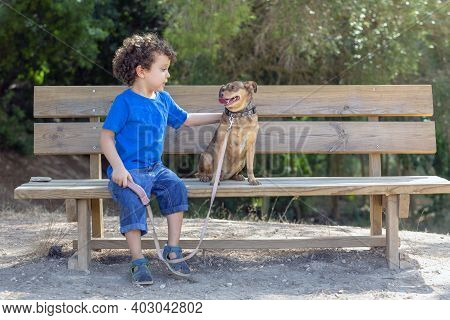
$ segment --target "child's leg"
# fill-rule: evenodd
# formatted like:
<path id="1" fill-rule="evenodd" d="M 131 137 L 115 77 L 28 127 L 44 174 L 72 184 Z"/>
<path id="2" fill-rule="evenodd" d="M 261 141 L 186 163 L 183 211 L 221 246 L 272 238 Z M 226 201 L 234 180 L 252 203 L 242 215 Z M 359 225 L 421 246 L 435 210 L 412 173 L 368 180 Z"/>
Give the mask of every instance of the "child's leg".
<path id="1" fill-rule="evenodd" d="M 183 220 L 183 213 L 182 211 L 167 215 L 168 229 L 168 245 L 171 246 L 178 246 L 181 233 L 182 224 Z M 172 251 L 169 255 L 169 258 L 173 259 L 176 258 L 176 254 Z"/>
<path id="2" fill-rule="evenodd" d="M 120 210 L 120 231 L 126 238 L 131 255 L 132 261 L 143 258 L 141 242 L 141 236 L 147 233 L 147 226 L 146 217 L 147 213 L 146 209 L 141 202 L 136 194 L 130 188 L 123 188 L 110 180 L 108 187 L 111 192 L 114 201 L 118 203 Z M 133 178 L 134 182 L 140 185 L 148 193 L 151 188 L 152 182 L 140 169 L 134 169 L 129 171 Z"/>
<path id="3" fill-rule="evenodd" d="M 125 236 L 127 240 L 128 246 L 130 250 L 132 258 L 132 260 L 140 259 L 143 258 L 141 243 L 141 230 L 131 230 L 127 232 L 126 231 Z"/>

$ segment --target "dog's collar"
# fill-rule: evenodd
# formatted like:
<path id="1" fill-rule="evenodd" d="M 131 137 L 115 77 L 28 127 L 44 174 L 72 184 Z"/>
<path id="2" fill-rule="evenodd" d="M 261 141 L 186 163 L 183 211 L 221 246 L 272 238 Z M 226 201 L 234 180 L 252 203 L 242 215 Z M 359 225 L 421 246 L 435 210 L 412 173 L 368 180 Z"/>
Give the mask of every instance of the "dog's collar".
<path id="1" fill-rule="evenodd" d="M 254 102 L 250 101 L 243 111 L 235 112 L 233 112 L 225 108 L 225 114 L 229 117 L 237 118 L 251 115 L 256 114 L 256 106 L 252 103 Z"/>

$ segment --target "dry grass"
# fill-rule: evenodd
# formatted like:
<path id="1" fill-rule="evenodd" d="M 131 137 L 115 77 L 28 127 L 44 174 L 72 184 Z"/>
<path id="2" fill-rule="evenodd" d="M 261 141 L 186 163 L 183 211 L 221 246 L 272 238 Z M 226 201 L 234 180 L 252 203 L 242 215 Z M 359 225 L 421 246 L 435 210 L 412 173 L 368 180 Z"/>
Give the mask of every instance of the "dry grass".
<path id="1" fill-rule="evenodd" d="M 56 222 L 52 218 L 47 224 L 44 230 L 40 235 L 40 240 L 36 242 L 33 248 L 32 253 L 35 257 L 39 257 L 48 256 L 49 250 L 52 246 L 62 246 L 67 238 L 70 232 L 68 227 Z"/>
<path id="2" fill-rule="evenodd" d="M 36 223 L 36 228 L 41 229 L 38 240 L 36 239 L 30 251 L 30 256 L 37 257 L 47 256 L 50 248 L 53 246 L 62 246 L 67 239 L 70 232 L 70 227 L 66 224 L 61 222 L 61 217 L 62 213 L 61 208 L 51 213 L 42 206 L 30 206 L 23 210 L 18 211 L 13 205 L 3 205 L 0 211 L 0 217 L 3 221 L 12 220 L 17 220 L 17 216 L 19 216 L 27 223 L 31 224 Z"/>

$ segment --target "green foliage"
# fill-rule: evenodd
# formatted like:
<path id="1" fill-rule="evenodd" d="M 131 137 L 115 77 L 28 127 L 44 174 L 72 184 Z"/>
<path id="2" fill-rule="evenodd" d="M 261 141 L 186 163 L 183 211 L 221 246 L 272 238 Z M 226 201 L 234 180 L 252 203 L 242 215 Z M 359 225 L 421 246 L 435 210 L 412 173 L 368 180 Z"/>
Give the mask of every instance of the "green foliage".
<path id="1" fill-rule="evenodd" d="M 138 33 L 153 32 L 161 34 L 167 23 L 164 19 L 165 11 L 160 1 L 120 0 L 102 0 L 95 2 L 95 6 L 93 14 L 94 18 L 102 24 L 107 32 L 107 36 L 96 43 L 99 49 L 96 60 L 97 68 L 93 68 L 89 70 L 79 69 L 79 77 L 75 80 L 78 85 L 96 84 L 100 85 L 109 84 L 120 84 L 112 75 L 112 59 L 117 48 L 122 45 L 123 40 L 133 34 Z"/>
<path id="2" fill-rule="evenodd" d="M 216 66 L 222 63 L 219 52 L 224 50 L 226 41 L 238 37 L 241 33 L 241 25 L 255 18 L 251 13 L 249 1 L 237 0 L 219 1 L 215 0 L 211 1 L 192 0 L 188 1 L 177 0 L 165 2 L 168 8 L 167 19 L 170 23 L 163 34 L 174 46 L 178 53 L 180 62 L 174 75 L 179 82 L 193 84 L 216 84 L 226 79 L 218 72 Z"/>
<path id="3" fill-rule="evenodd" d="M 447 27 L 445 4 L 438 1 L 345 0 L 323 1 L 296 0 L 292 1 L 231 1 L 209 0 L 206 5 L 204 1 L 180 1 L 173 5 L 171 19 L 173 23 L 169 25 L 164 34 L 175 44 L 185 65 L 193 67 L 198 60 L 214 64 L 208 75 L 201 69 L 203 84 L 217 79 L 217 73 L 225 74 L 230 78 L 249 78 L 268 84 L 317 84 L 332 83 L 339 84 L 394 83 L 409 76 L 417 76 L 420 63 L 427 49 L 446 41 L 445 31 Z M 184 68 L 181 72 L 179 81 L 191 81 L 193 68 Z M 438 27 L 443 35 L 431 38 Z M 202 23 L 193 23 L 197 19 Z"/>
<path id="4" fill-rule="evenodd" d="M 15 148 L 23 152 L 30 152 L 32 147 L 32 125 L 30 121 L 32 117 L 32 94 L 34 85 L 65 85 L 72 84 L 78 68 L 89 69 L 95 67 L 95 60 L 98 53 L 96 42 L 106 36 L 106 32 L 102 28 L 100 22 L 93 18 L 94 1 L 61 1 L 40 0 L 36 1 L 12 1 L 0 4 L 0 24 L 2 28 L 0 32 L 0 50 L 1 54 L 0 65 L 0 148 Z"/>
<path id="5" fill-rule="evenodd" d="M 111 73 L 111 62 L 115 51 L 125 37 L 137 32 L 160 32 L 164 24 L 162 10 L 158 1 L 97 1 L 89 0 L 77 1 L 67 0 L 59 1 L 43 0 L 31 1 L 18 0 L 0 4 L 0 24 L 5 27 L 0 30 L 0 148 L 13 148 L 25 153 L 32 152 L 32 120 L 33 85 L 61 85 L 118 84 Z"/>
<path id="6" fill-rule="evenodd" d="M 0 100 L 0 147 L 8 149 L 13 149 L 23 153 L 32 153 L 32 139 L 31 130 L 33 125 L 31 119 L 27 118 L 25 113 L 19 106 L 14 104 L 12 92 L 7 92 Z"/>
<path id="7" fill-rule="evenodd" d="M 96 41 L 105 38 L 107 34 L 103 29 L 99 21 L 93 18 L 94 1 L 60 1 L 40 0 L 38 1 L 11 1 L 10 6 L 2 5 L 0 9 L 0 24 L 8 28 L 2 28 L 0 35 L 0 51 L 2 55 L 0 62 L 0 79 L 2 92 L 7 89 L 6 85 L 11 85 L 12 80 L 29 81 L 33 84 L 40 85 L 44 83 L 51 84 L 69 84 L 79 66 L 88 69 L 95 66 L 94 62 L 98 53 Z"/>

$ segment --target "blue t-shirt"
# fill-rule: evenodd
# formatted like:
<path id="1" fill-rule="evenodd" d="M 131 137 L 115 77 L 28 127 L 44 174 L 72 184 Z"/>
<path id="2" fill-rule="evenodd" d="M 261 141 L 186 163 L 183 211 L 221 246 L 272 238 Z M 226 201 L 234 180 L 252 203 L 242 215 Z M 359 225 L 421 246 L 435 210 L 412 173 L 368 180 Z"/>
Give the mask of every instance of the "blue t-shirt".
<path id="1" fill-rule="evenodd" d="M 103 128 L 115 132 L 116 149 L 126 169 L 128 170 L 147 167 L 161 160 L 164 144 L 165 133 L 167 125 L 177 129 L 184 123 L 187 117 L 187 112 L 177 105 L 170 95 L 170 94 L 164 91 L 155 92 L 156 96 L 153 100 L 136 93 L 129 88 L 116 97 L 103 124 Z M 111 180 L 112 169 L 111 164 L 107 170 L 107 175 Z"/>

